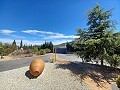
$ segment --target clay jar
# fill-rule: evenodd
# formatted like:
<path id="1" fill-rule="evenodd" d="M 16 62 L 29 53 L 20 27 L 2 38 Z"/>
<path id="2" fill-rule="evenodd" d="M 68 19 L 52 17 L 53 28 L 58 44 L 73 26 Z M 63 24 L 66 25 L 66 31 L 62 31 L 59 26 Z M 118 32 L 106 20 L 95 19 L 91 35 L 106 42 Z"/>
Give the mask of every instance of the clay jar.
<path id="1" fill-rule="evenodd" d="M 31 74 L 36 77 L 40 75 L 41 74 L 43 70 L 45 65 L 44 61 L 38 58 L 34 60 L 33 60 L 30 65 L 29 69 Z"/>

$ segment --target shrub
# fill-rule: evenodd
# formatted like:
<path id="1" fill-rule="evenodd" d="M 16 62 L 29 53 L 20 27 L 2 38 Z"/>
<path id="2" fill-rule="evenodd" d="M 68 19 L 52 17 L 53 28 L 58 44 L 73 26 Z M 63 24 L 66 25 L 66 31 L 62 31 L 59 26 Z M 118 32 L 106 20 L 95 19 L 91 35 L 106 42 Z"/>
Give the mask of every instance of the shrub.
<path id="1" fill-rule="evenodd" d="M 118 76 L 118 78 L 116 80 L 117 87 L 120 88 L 120 76 Z"/>
<path id="2" fill-rule="evenodd" d="M 120 64 L 120 55 L 115 54 L 113 55 L 109 56 L 111 55 L 106 55 L 104 56 L 106 61 L 110 64 L 110 66 L 115 68 L 119 66 Z"/>
<path id="3" fill-rule="evenodd" d="M 37 55 L 40 55 L 40 52 L 39 51 L 34 53 Z"/>
<path id="4" fill-rule="evenodd" d="M 46 54 L 45 50 L 41 49 L 39 52 L 40 55 L 45 55 Z"/>
<path id="5" fill-rule="evenodd" d="M 36 55 L 45 55 L 46 53 L 44 49 L 40 49 L 42 50 L 35 52 Z"/>
<path id="6" fill-rule="evenodd" d="M 46 53 L 50 53 L 51 51 L 51 50 L 47 48 L 48 49 L 44 49 L 44 50 Z"/>

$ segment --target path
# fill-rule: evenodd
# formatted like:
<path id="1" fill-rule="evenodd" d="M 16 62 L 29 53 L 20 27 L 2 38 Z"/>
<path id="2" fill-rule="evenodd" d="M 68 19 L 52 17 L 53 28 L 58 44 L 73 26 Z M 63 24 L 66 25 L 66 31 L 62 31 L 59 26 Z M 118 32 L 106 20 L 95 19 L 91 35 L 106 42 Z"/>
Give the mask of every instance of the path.
<path id="1" fill-rule="evenodd" d="M 81 58 L 77 58 L 79 57 L 73 54 L 57 54 L 59 58 L 65 59 L 65 60 L 73 62 L 75 61 L 82 62 L 82 59 Z"/>
<path id="2" fill-rule="evenodd" d="M 23 67 L 28 66 L 29 66 L 33 59 L 34 60 L 36 58 L 40 58 L 46 62 L 50 62 L 51 61 L 50 58 L 50 54 L 45 54 L 47 55 L 43 55 L 35 57 L 29 57 L 15 60 L 1 61 L 0 62 L 0 72 L 14 69 Z"/>

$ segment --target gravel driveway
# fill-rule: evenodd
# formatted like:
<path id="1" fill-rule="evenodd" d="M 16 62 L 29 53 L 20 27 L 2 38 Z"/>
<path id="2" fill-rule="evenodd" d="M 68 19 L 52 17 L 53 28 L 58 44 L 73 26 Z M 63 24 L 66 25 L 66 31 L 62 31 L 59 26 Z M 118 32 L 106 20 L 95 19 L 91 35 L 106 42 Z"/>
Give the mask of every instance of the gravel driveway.
<path id="1" fill-rule="evenodd" d="M 45 68 L 43 72 L 38 78 L 34 78 L 30 79 L 29 70 L 28 72 L 29 67 L 28 66 L 17 69 L 10 70 L 8 71 L 0 72 L 0 79 L 1 83 L 0 86 L 0 90 L 90 90 L 87 85 L 82 82 L 76 77 L 71 74 L 70 70 L 66 69 L 64 69 L 56 68 L 56 64 L 50 63 L 49 62 L 45 64 Z"/>
<path id="2" fill-rule="evenodd" d="M 74 61 L 82 62 L 82 59 L 81 58 L 77 58 L 79 57 L 73 54 L 57 54 L 59 58 L 65 59 L 65 60 L 73 62 Z"/>

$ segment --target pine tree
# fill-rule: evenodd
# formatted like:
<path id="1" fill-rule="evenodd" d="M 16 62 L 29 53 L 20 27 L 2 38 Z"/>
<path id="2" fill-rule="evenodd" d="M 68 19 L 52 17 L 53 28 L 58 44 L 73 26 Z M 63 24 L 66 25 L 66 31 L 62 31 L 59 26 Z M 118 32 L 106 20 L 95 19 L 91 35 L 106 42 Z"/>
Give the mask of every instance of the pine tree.
<path id="1" fill-rule="evenodd" d="M 111 10 L 104 11 L 104 9 L 101 9 L 99 5 L 98 4 L 88 13 L 87 24 L 88 28 L 84 30 L 80 29 L 78 31 L 78 35 L 81 37 L 75 41 L 77 41 L 76 48 L 76 52 L 79 56 L 87 61 L 95 60 L 97 59 L 101 60 L 101 65 L 103 65 L 103 60 L 104 60 L 103 56 L 104 56 L 106 51 L 107 51 L 109 43 L 111 36 L 109 32 L 113 32 L 111 31 L 115 28 L 113 20 L 110 20 L 110 16 L 112 16 L 111 11 Z"/>
<path id="2" fill-rule="evenodd" d="M 12 47 L 13 51 L 17 49 L 16 41 L 14 40 L 12 44 Z"/>
<path id="3" fill-rule="evenodd" d="M 4 48 L 2 47 L 4 47 L 2 43 L 0 43 L 0 54 L 4 54 L 3 53 Z"/>
<path id="4" fill-rule="evenodd" d="M 20 43 L 20 48 L 24 47 L 23 46 L 22 39 Z"/>
<path id="5" fill-rule="evenodd" d="M 114 21 L 110 20 L 110 17 L 112 14 L 111 10 L 103 11 L 103 8 L 102 10 L 98 4 L 88 13 L 88 23 L 87 21 L 89 36 L 90 34 L 91 38 L 96 39 L 103 38 L 105 35 L 104 36 L 105 32 L 105 31 L 113 29 L 113 25 L 114 27 L 113 22 Z"/>
<path id="6" fill-rule="evenodd" d="M 103 38 L 105 38 L 105 31 L 110 30 L 112 27 L 113 29 L 112 20 L 109 19 L 111 15 L 111 10 L 103 11 L 103 8 L 102 10 L 98 4 L 88 13 L 88 20 L 87 25 L 89 26 L 88 29 L 89 34 L 91 37 L 92 42 L 96 43 L 97 44 L 93 46 L 97 47 L 96 48 L 96 51 L 98 51 L 94 53 L 97 53 L 96 57 L 94 58 L 99 57 L 99 59 L 101 59 L 101 65 L 103 65 L 103 58 L 101 58 L 101 53 L 102 55 L 104 52 L 105 43 L 104 45 L 105 42 L 101 42 L 100 40 Z M 98 41 L 101 43 L 97 43 Z"/>
<path id="7" fill-rule="evenodd" d="M 50 52 L 53 52 L 53 43 L 51 41 L 49 44 L 50 48 L 48 48 L 52 51 Z"/>
<path id="8" fill-rule="evenodd" d="M 16 45 L 16 41 L 14 40 L 12 44 L 12 45 Z"/>

